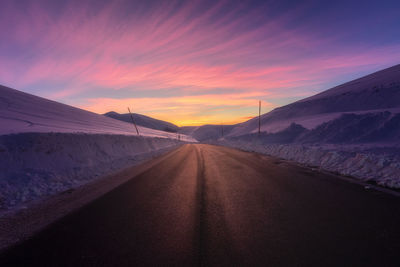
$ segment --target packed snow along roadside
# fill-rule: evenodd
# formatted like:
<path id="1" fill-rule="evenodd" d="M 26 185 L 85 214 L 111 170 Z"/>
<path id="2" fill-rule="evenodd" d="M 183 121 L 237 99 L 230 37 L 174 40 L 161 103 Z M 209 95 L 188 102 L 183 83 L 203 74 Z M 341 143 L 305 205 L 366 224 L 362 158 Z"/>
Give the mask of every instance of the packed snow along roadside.
<path id="1" fill-rule="evenodd" d="M 0 211 L 20 206 L 21 204 L 73 188 L 77 187 L 95 179 L 141 162 L 165 151 L 178 147 L 183 143 L 175 139 L 151 137 L 145 137 L 122 135 L 92 134 L 52 133 L 24 133 L 20 134 L 4 135 L 0 136 Z"/>
<path id="2" fill-rule="evenodd" d="M 400 157 L 397 153 L 399 148 L 395 149 L 396 153 L 392 152 L 393 147 L 385 147 L 373 148 L 354 146 L 356 147 L 324 146 L 311 146 L 296 144 L 262 144 L 255 142 L 248 142 L 221 140 L 214 143 L 217 144 L 232 147 L 248 151 L 252 151 L 281 158 L 324 170 L 353 177 L 365 181 L 371 181 L 375 182 L 379 185 L 394 188 L 400 188 Z"/>

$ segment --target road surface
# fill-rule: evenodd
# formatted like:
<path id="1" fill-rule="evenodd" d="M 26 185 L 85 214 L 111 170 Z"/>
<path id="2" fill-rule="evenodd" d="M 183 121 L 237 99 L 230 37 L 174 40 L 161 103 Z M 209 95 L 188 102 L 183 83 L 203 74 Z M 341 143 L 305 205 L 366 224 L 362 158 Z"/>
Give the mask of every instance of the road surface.
<path id="1" fill-rule="evenodd" d="M 144 171 L 110 192 L 53 224 L 27 241 L 9 249 L 0 256 L 0 266 L 221 266 L 400 266 L 400 198 L 375 191 L 317 172 L 299 167 L 274 158 L 222 147 L 190 144 L 164 155 L 153 167 Z"/>

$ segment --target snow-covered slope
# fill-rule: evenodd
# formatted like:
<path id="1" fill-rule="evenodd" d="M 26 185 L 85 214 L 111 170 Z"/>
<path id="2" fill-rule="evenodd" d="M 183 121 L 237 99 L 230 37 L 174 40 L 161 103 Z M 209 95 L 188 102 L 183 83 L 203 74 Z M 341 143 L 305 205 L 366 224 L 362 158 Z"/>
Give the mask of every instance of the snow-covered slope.
<path id="1" fill-rule="evenodd" d="M 151 157 L 185 144 L 181 141 L 196 141 L 192 138 L 182 134 L 178 139 L 178 134 L 146 128 L 139 126 L 140 136 L 138 136 L 133 125 L 128 123 L 28 94 L 0 85 L 0 218 L 3 211 L 20 207 L 26 203 L 34 200 L 43 199 L 47 196 L 77 187 L 119 170 L 136 164 Z"/>
<path id="2" fill-rule="evenodd" d="M 227 137 L 216 142 L 220 144 L 258 152 L 298 162 L 304 164 L 345 175 L 349 175 L 362 180 L 374 182 L 389 187 L 400 188 L 400 64 L 336 87 L 316 95 L 276 109 L 261 116 L 262 134 L 258 136 L 258 118 L 253 119 L 236 126 Z"/>
<path id="3" fill-rule="evenodd" d="M 339 117 L 344 113 L 362 114 L 389 111 L 394 114 L 400 113 L 400 64 L 392 67 L 369 75 L 344 84 L 330 89 L 318 94 L 293 103 L 282 107 L 277 108 L 261 116 L 262 131 L 273 133 L 283 130 L 293 123 L 299 124 L 308 129 L 313 129 L 325 122 L 330 121 Z M 230 132 L 229 136 L 238 136 L 247 134 L 258 131 L 258 117 L 238 125 Z"/>
<path id="4" fill-rule="evenodd" d="M 384 145 L 389 146 L 396 145 L 400 145 L 400 113 L 394 114 L 388 111 L 383 112 L 377 112 L 362 114 L 345 113 L 338 118 L 324 123 L 311 130 L 307 129 L 301 125 L 293 123 L 282 131 L 271 133 L 264 132 L 259 135 L 255 133 L 233 137 L 227 139 L 255 142 L 256 141 L 265 144 L 356 144 Z"/>
<path id="5" fill-rule="evenodd" d="M 135 127 L 131 124 L 110 118 L 104 116 L 67 105 L 39 97 L 2 86 L 0 86 L 0 135 L 29 132 L 51 132 L 74 133 L 111 134 L 136 135 Z M 138 126 L 141 135 L 146 136 L 170 138 L 176 138 L 176 134 L 147 128 Z M 189 137 L 185 136 L 181 136 L 181 140 L 195 141 Z"/>
<path id="6" fill-rule="evenodd" d="M 169 122 L 164 121 L 156 119 L 143 115 L 135 113 L 133 113 L 132 116 L 136 124 L 147 128 L 158 130 L 175 133 L 178 132 L 179 127 Z M 107 113 L 103 115 L 111 118 L 129 123 L 132 123 L 132 119 L 130 113 L 120 114 L 116 112 L 112 111 Z"/>

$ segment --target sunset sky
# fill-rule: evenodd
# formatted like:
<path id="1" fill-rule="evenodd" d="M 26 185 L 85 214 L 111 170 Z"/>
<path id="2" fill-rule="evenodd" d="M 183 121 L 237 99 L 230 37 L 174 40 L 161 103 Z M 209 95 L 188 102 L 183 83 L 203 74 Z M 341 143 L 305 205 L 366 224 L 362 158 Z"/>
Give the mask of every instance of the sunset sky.
<path id="1" fill-rule="evenodd" d="M 136 1 L 132 0 L 108 1 L 40 1 L 16 1 L 2 0 L 0 10 L 0 84 L 98 113 L 104 113 L 111 110 L 126 114 L 128 105 L 135 112 L 183 125 L 199 125 L 209 123 L 234 123 L 246 120 L 258 113 L 258 100 L 262 100 L 264 112 L 369 73 L 400 63 L 400 1 L 232 1 Z"/>

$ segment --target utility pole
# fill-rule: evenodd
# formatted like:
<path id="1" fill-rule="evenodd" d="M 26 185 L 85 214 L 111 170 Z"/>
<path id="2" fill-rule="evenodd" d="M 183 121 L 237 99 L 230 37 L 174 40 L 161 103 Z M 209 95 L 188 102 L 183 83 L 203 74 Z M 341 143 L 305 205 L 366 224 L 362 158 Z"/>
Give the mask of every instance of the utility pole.
<path id="1" fill-rule="evenodd" d="M 258 134 L 260 135 L 261 120 L 260 118 L 261 114 L 261 101 L 259 101 L 259 111 L 258 126 Z"/>
<path id="2" fill-rule="evenodd" d="M 131 112 L 128 106 L 128 110 L 130 114 L 131 119 L 135 127 L 137 134 L 138 135 L 140 135 L 136 124 L 134 120 Z"/>

